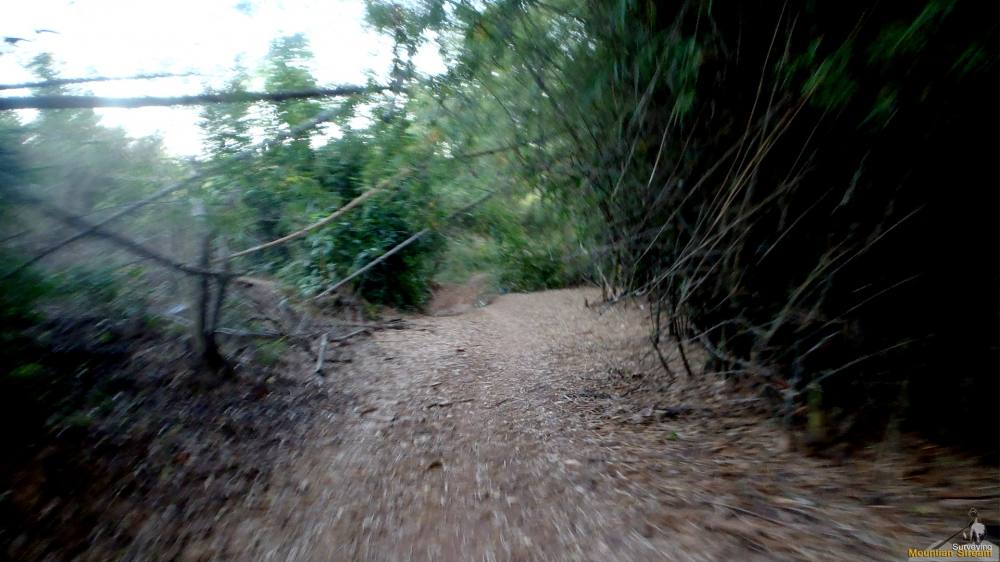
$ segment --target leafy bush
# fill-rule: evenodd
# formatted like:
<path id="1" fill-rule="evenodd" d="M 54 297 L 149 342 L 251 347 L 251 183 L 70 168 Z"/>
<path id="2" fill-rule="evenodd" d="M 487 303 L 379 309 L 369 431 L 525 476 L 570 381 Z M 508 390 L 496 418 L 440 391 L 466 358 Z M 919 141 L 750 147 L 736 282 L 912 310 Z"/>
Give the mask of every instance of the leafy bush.
<path id="1" fill-rule="evenodd" d="M 997 4 L 937 0 L 861 7 L 819 3 L 734 5 L 709 2 L 665 3 L 643 0 L 542 4 L 502 0 L 431 16 L 433 3 L 400 11 L 410 20 L 458 38 L 445 47 L 453 65 L 446 77 L 436 78 L 439 126 L 478 149 L 483 137 L 520 148 L 495 179 L 543 194 L 574 214 L 548 216 L 549 230 L 527 226 L 525 209 L 547 210 L 535 205 L 488 213 L 469 246 L 453 253 L 456 260 L 486 261 L 491 252 L 507 281 L 537 288 L 564 276 L 552 258 L 572 240 L 554 226 L 580 216 L 594 222 L 611 267 L 608 281 L 622 294 L 643 294 L 671 325 L 653 327 L 706 350 L 721 371 L 749 378 L 789 399 L 772 401 L 773 410 L 806 427 L 809 408 L 839 409 L 847 414 L 829 425 L 847 428 L 851 438 L 886 427 L 890 417 L 907 418 L 909 426 L 954 442 L 982 439 L 996 452 L 995 406 L 998 366 L 997 171 Z M 955 390 L 951 407 L 964 414 L 945 424 L 933 412 L 943 386 Z M 990 436 L 967 431 L 972 426 L 992 427 Z M 506 222 L 526 222 L 522 231 Z"/>
<path id="2" fill-rule="evenodd" d="M 535 196 L 519 197 L 510 196 L 482 205 L 476 212 L 474 219 L 455 235 L 450 237 L 437 278 L 443 281 L 460 282 L 479 272 L 488 272 L 503 291 L 533 291 L 565 286 L 581 282 L 587 277 L 588 260 L 584 254 L 571 250 L 578 245 L 580 223 L 558 217 L 560 208 Z"/>

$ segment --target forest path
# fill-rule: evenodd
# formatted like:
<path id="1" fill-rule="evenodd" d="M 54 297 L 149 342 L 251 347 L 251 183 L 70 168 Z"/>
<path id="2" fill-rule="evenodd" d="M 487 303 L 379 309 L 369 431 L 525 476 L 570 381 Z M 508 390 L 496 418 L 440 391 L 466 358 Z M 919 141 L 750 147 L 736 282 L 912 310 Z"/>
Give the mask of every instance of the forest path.
<path id="1" fill-rule="evenodd" d="M 590 289 L 574 289 L 502 296 L 491 305 L 459 316 L 410 318 L 406 330 L 383 330 L 361 345 L 354 360 L 329 372 L 331 388 L 353 400 L 351 409 L 328 412 L 311 443 L 272 483 L 266 509 L 224 519 L 216 536 L 187 550 L 188 559 L 434 561 L 553 560 L 687 560 L 894 559 L 908 532 L 898 510 L 879 509 L 864 486 L 851 489 L 852 481 L 878 473 L 862 460 L 846 469 L 788 452 L 779 432 L 757 418 L 705 402 L 695 407 L 629 410 L 622 389 L 646 378 L 632 360 L 646 345 L 641 311 L 634 305 L 598 311 L 583 305 L 599 295 Z"/>

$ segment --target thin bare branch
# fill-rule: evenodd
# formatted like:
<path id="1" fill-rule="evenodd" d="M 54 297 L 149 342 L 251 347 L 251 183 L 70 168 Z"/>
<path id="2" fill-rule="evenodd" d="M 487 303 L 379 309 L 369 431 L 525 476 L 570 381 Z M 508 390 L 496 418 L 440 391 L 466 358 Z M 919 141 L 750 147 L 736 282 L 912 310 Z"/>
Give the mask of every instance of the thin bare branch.
<path id="1" fill-rule="evenodd" d="M 167 97 L 157 96 L 118 98 L 90 96 L 49 95 L 0 98 L 0 110 L 21 109 L 62 109 L 107 108 L 111 107 L 124 108 L 200 105 L 219 103 L 244 103 L 262 101 L 274 102 L 324 97 L 338 97 L 376 92 L 386 89 L 381 87 L 346 86 L 335 88 L 322 88 L 277 92 L 240 92 Z"/>
<path id="2" fill-rule="evenodd" d="M 317 300 L 331 294 L 344 285 L 359 276 L 365 273 L 377 265 L 416 241 L 433 230 L 430 228 L 425 228 L 410 237 L 366 265 L 315 296 L 313 299 Z M 446 220 L 450 219 L 475 207 L 490 198 L 495 193 L 491 192 L 469 204 L 458 209 L 449 214 Z"/>
<path id="3" fill-rule="evenodd" d="M 86 230 L 95 236 L 103 238 L 132 253 L 151 260 L 163 266 L 191 275 L 202 275 L 220 277 L 234 276 L 239 275 L 223 271 L 218 271 L 182 263 L 167 257 L 139 243 L 118 234 L 106 230 L 37 197 L 19 191 L 15 196 L 23 202 L 37 206 L 42 212 L 67 225 L 80 230 Z M 19 268 L 4 275 L 5 279 L 21 269 Z"/>
<path id="4" fill-rule="evenodd" d="M 161 73 L 141 74 L 119 77 L 100 77 L 78 78 L 69 78 L 11 84 L 0 84 L 0 90 L 54 87 L 66 85 L 85 83 L 116 81 L 139 80 L 146 80 L 164 78 L 201 76 L 197 73 L 190 72 L 188 73 Z"/>

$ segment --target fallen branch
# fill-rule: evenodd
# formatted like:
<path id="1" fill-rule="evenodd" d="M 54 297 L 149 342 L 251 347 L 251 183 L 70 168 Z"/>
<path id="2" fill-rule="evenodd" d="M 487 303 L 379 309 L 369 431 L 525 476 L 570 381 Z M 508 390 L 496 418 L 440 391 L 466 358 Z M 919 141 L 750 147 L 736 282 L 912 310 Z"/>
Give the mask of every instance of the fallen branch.
<path id="1" fill-rule="evenodd" d="M 323 97 L 346 96 L 380 91 L 384 89 L 359 86 L 346 86 L 337 88 L 323 88 L 278 92 L 242 92 L 166 97 L 157 96 L 117 98 L 93 96 L 49 95 L 0 98 L 0 110 L 21 109 L 70 109 L 111 107 L 128 108 L 169 106 L 203 105 L 213 103 L 246 103 L 260 101 L 270 101 L 274 102 Z"/>
<path id="2" fill-rule="evenodd" d="M 342 336 L 330 338 L 328 331 L 317 331 L 294 333 L 288 333 L 273 331 L 251 331 L 237 330 L 229 328 L 219 328 L 215 330 L 215 333 L 221 334 L 233 337 L 269 339 L 288 339 L 303 340 L 310 339 L 317 336 L 325 336 L 328 342 L 342 342 L 361 334 L 372 331 L 374 328 L 369 327 L 356 330 Z"/>

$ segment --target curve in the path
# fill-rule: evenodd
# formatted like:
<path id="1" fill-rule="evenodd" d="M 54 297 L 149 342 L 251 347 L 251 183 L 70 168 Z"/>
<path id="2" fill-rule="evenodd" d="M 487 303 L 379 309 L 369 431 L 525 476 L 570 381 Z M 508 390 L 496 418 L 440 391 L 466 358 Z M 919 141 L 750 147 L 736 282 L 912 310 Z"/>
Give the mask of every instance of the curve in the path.
<path id="1" fill-rule="evenodd" d="M 756 560 L 809 559 L 853 543 L 850 559 L 881 559 L 891 544 L 878 529 L 891 524 L 857 501 L 835 501 L 838 483 L 819 489 L 809 475 L 821 465 L 783 452 L 780 436 L 753 419 L 726 417 L 724 412 L 661 423 L 635 423 L 616 413 L 624 399 L 600 385 L 646 346 L 641 312 L 635 306 L 598 311 L 583 305 L 598 296 L 594 291 L 578 289 L 500 297 L 490 306 L 459 316 L 410 318 L 407 330 L 379 332 L 361 346 L 353 363 L 331 374 L 332 387 L 357 399 L 351 412 L 329 415 L 310 446 L 273 485 L 269 509 L 233 520 L 214 547 L 218 557 L 243 560 L 485 561 L 516 560 Z M 819 505 L 837 524 L 820 523 Z M 803 526 L 817 530 L 806 542 L 800 536 Z"/>

